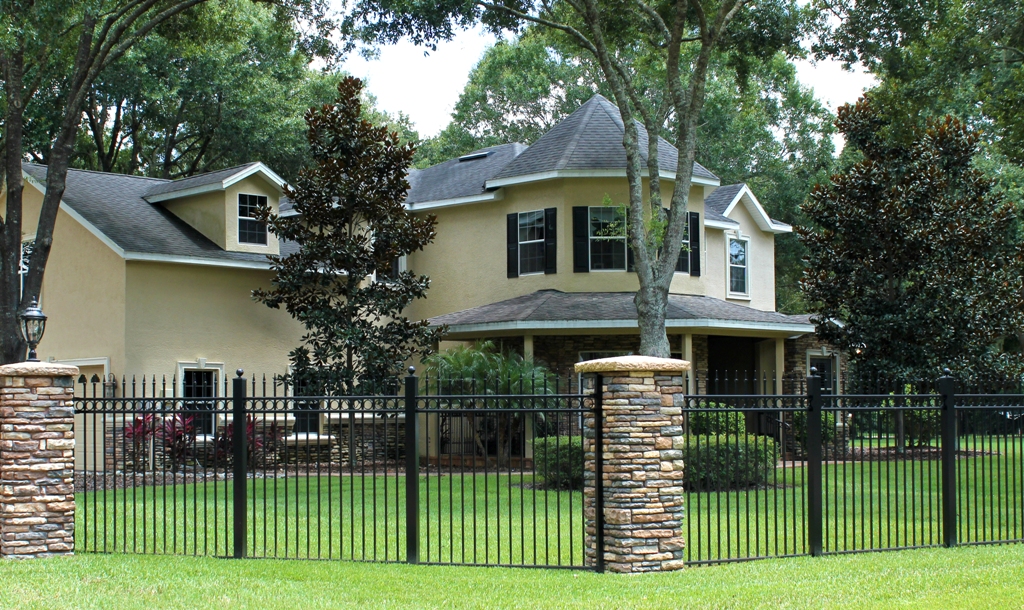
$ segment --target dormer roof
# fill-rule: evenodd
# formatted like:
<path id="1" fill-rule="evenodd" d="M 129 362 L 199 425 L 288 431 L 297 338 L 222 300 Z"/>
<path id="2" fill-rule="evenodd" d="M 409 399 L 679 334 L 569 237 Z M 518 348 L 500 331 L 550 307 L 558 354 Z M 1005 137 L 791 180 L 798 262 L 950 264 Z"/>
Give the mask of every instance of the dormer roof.
<path id="1" fill-rule="evenodd" d="M 147 260 L 238 267 L 269 268 L 267 255 L 225 250 L 159 204 L 147 201 L 146 196 L 155 189 L 180 182 L 153 178 L 83 170 L 69 169 L 61 208 L 109 247 L 127 260 Z M 45 191 L 47 166 L 24 162 L 23 169 L 25 180 L 41 192 Z M 281 255 L 296 249 L 292 243 L 281 243 Z"/>
<path id="2" fill-rule="evenodd" d="M 618 107 L 598 93 L 546 133 L 487 183 L 492 188 L 516 183 L 557 177 L 596 176 L 605 171 L 610 176 L 624 175 L 626 164 L 626 154 L 622 145 L 624 126 Z M 678 149 L 659 136 L 658 143 L 659 165 L 664 178 L 675 179 L 678 158 Z M 717 177 L 698 163 L 694 163 L 693 183 L 718 186 L 719 181 Z M 641 123 L 637 122 L 640 153 L 645 162 L 647 158 L 648 133 Z"/>
<path id="3" fill-rule="evenodd" d="M 255 174 L 259 174 L 282 192 L 286 182 L 261 162 L 253 162 L 247 164 L 172 181 L 164 181 L 154 186 L 143 195 L 146 200 L 153 203 L 215 191 L 224 190 L 233 184 Z"/>
<path id="4" fill-rule="evenodd" d="M 729 217 L 733 210 L 739 205 L 744 205 L 762 231 L 773 233 L 791 233 L 792 226 L 770 218 L 749 187 L 744 182 L 717 188 L 705 198 L 705 225 L 713 228 L 734 229 L 739 227 L 739 223 Z"/>

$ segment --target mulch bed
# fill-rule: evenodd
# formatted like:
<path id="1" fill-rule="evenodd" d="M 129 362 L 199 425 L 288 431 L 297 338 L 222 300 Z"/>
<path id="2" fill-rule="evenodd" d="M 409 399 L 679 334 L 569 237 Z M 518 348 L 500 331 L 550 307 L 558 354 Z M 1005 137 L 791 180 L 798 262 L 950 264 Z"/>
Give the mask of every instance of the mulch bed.
<path id="1" fill-rule="evenodd" d="M 906 447 L 903 453 L 898 452 L 896 447 L 857 447 L 849 449 L 848 453 L 844 456 L 846 461 L 888 461 L 901 460 L 924 461 L 941 459 L 941 448 L 935 447 Z M 970 457 L 975 457 L 991 455 L 998 455 L 998 452 L 994 452 L 978 450 L 966 450 L 962 449 L 957 452 L 957 458 Z"/>

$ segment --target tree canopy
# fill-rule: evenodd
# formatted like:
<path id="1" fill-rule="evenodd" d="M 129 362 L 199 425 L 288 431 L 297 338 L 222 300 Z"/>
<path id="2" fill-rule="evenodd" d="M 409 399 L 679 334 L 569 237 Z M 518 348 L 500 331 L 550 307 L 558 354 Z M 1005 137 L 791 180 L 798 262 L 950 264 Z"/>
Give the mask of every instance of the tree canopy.
<path id="1" fill-rule="evenodd" d="M 814 303 L 819 337 L 849 352 L 862 372 L 933 377 L 948 365 L 962 372 L 1021 372 L 1020 354 L 1000 354 L 1001 340 L 1024 329 L 1024 312 L 1020 308 L 1024 262 L 1013 205 L 995 192 L 994 181 L 974 165 L 980 134 L 956 118 L 929 119 L 924 127 L 913 127 L 909 139 L 895 136 L 889 119 L 869 97 L 839 110 L 838 127 L 861 160 L 814 189 L 803 211 L 814 224 L 799 231 L 808 248 L 808 268 L 804 284 L 809 302 Z"/>
<path id="2" fill-rule="evenodd" d="M 442 331 L 405 318 L 401 313 L 413 300 L 425 297 L 429 278 L 396 267 L 400 258 L 424 247 L 435 238 L 434 217 L 409 215 L 403 203 L 409 186 L 405 177 L 413 154 L 413 145 L 400 143 L 399 134 L 365 120 L 361 101 L 362 81 L 349 77 L 339 82 L 336 102 L 309 110 L 306 117 L 312 166 L 300 171 L 294 185 L 285 188 L 297 215 L 283 216 L 266 213 L 268 228 L 280 238 L 298 244 L 299 251 L 275 259 L 270 266 L 276 273 L 271 289 L 254 291 L 254 298 L 272 308 L 283 307 L 307 329 L 302 344 L 289 354 L 293 369 L 291 383 L 304 391 L 348 395 L 363 387 L 379 388 L 399 375 L 407 359 L 428 354 Z"/>

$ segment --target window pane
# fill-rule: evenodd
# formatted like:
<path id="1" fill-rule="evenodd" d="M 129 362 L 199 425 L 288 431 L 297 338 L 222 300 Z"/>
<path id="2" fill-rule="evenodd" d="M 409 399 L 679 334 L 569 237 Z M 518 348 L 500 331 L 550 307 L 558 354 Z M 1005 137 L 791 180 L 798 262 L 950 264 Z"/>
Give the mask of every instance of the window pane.
<path id="1" fill-rule="evenodd" d="M 735 240 L 730 240 L 730 264 L 733 265 L 746 266 L 746 242 Z"/>
<path id="2" fill-rule="evenodd" d="M 544 214 L 542 210 L 538 210 L 519 214 L 519 241 L 524 242 L 544 239 Z"/>
<path id="3" fill-rule="evenodd" d="M 239 194 L 238 213 L 239 218 L 238 233 L 239 243 L 267 245 L 267 231 L 266 224 L 255 220 L 256 213 L 261 208 L 268 206 L 267 197 L 255 195 Z"/>
<path id="4" fill-rule="evenodd" d="M 590 233 L 591 237 L 621 237 L 625 236 L 626 220 L 623 208 L 613 207 L 589 207 L 590 219 Z"/>
<path id="5" fill-rule="evenodd" d="M 520 245 L 519 253 L 520 257 L 520 274 L 539 273 L 544 272 L 545 254 L 545 247 L 543 242 L 533 242 Z"/>
<path id="6" fill-rule="evenodd" d="M 626 266 L 626 244 L 624 239 L 592 239 L 590 243 L 591 247 L 591 269 L 600 270 L 606 269 L 625 270 Z"/>
<path id="7" fill-rule="evenodd" d="M 746 268 L 742 267 L 730 266 L 730 291 L 734 293 L 747 293 L 746 282 Z"/>

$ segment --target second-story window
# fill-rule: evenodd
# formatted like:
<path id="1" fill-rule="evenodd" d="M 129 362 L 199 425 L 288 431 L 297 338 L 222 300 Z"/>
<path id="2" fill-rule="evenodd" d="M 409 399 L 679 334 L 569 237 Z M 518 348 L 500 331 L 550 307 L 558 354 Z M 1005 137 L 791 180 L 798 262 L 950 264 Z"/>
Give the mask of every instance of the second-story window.
<path id="1" fill-rule="evenodd" d="M 556 208 L 523 212 L 514 212 L 507 214 L 507 278 L 515 278 L 521 275 L 552 274 L 557 272 Z"/>
<path id="2" fill-rule="evenodd" d="M 541 273 L 545 272 L 545 222 L 544 209 L 534 211 L 518 213 L 518 231 L 519 275 Z"/>
<path id="3" fill-rule="evenodd" d="M 618 207 L 589 207 L 589 220 L 590 270 L 617 270 L 626 271 L 627 264 L 626 217 L 624 208 Z"/>
<path id="4" fill-rule="evenodd" d="M 20 295 L 24 295 L 24 287 L 29 268 L 30 258 L 32 254 L 34 246 L 34 240 L 22 241 L 21 248 L 21 255 L 19 263 L 19 273 L 21 290 Z"/>
<path id="5" fill-rule="evenodd" d="M 266 196 L 246 194 L 238 194 L 238 243 L 245 244 L 267 245 L 267 224 L 256 219 L 257 211 L 268 206 L 268 200 Z"/>
<path id="6" fill-rule="evenodd" d="M 745 239 L 737 238 L 729 238 L 728 243 L 728 255 L 729 293 L 737 295 L 747 295 L 749 283 L 749 254 L 748 250 L 749 246 L 749 242 Z"/>

